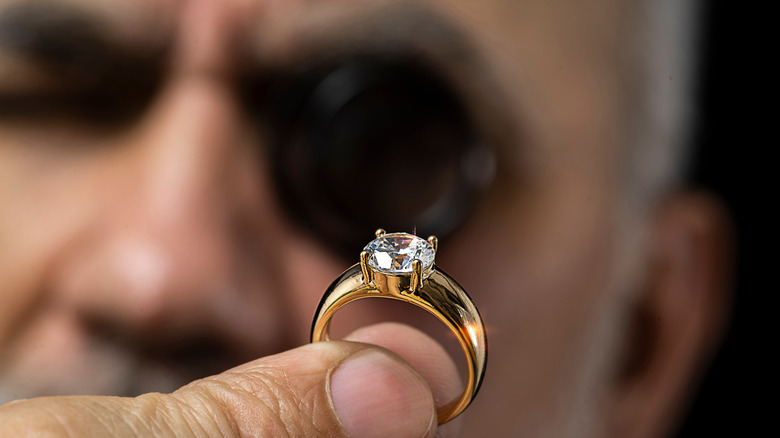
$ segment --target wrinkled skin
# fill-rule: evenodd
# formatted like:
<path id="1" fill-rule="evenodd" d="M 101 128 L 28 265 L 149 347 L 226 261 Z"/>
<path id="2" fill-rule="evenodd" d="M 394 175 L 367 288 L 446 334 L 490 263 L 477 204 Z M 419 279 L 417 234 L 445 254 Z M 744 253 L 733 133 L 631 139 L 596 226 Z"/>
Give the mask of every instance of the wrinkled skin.
<path id="1" fill-rule="evenodd" d="M 252 64 L 287 66 L 353 39 L 364 21 L 409 8 L 408 3 L 343 1 L 152 1 L 123 2 L 72 0 L 72 4 L 93 14 L 128 52 L 150 50 L 167 40 L 166 76 L 150 102 L 119 130 L 61 116 L 25 120 L 0 116 L 0 385 L 0 401 L 56 394 L 135 395 L 152 391 L 169 392 L 197 378 L 305 344 L 312 314 L 327 284 L 355 260 L 345 260 L 288 216 L 270 177 L 265 135 L 247 113 L 235 91 L 234 74 Z M 628 117 L 624 107 L 629 79 L 618 55 L 630 33 L 632 5 L 620 1 L 578 2 L 430 0 L 423 10 L 453 25 L 477 56 L 468 64 L 442 56 L 441 68 L 454 80 L 493 141 L 496 174 L 470 218 L 451 239 L 442 239 L 436 261 L 472 295 L 489 327 L 490 357 L 487 376 L 478 398 L 455 425 L 438 429 L 442 435 L 462 429 L 464 436 L 663 436 L 671 427 L 721 327 L 726 273 L 725 225 L 717 203 L 707 197 L 671 189 L 640 198 L 627 189 Z M 82 431 L 120 433 L 203 433 L 336 434 L 344 432 L 329 405 L 326 380 L 344 359 L 359 350 L 384 351 L 359 343 L 333 343 L 332 347 L 310 346 L 265 358 L 165 396 L 149 395 L 134 399 L 99 398 L 41 399 L 0 407 L 0 420 L 14 428 L 47 427 L 49 432 Z M 427 362 L 414 359 L 433 342 L 415 331 L 398 341 L 407 328 L 380 326 L 354 340 L 385 346 L 412 364 L 427 384 L 405 368 L 407 386 L 395 397 L 412 397 L 423 407 L 404 434 L 432 433 L 430 401 L 453 397 L 459 389 L 453 366 L 439 349 Z M 64 87 L 41 66 L 0 45 L 0 91 Z M 388 317 L 379 306 L 346 317 L 356 326 Z M 370 411 L 377 430 L 385 430 L 377 409 Z M 163 416 L 144 404 L 171 409 Z M 393 355 L 394 366 L 409 367 Z"/>

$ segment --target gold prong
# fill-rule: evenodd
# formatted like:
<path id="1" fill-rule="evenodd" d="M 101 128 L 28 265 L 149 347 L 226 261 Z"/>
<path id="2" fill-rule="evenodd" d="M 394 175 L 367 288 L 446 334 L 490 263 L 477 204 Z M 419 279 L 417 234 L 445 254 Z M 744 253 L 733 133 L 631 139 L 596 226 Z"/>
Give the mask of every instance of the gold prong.
<path id="1" fill-rule="evenodd" d="M 427 240 L 429 243 L 433 248 L 434 252 L 437 252 L 438 246 L 438 239 L 436 236 L 432 235 L 430 236 L 429 236 Z"/>
<path id="2" fill-rule="evenodd" d="M 373 280 L 372 276 L 372 272 L 368 265 L 369 255 L 369 251 L 362 251 L 360 254 L 360 263 L 361 269 L 363 276 L 363 282 L 367 285 Z"/>
<path id="3" fill-rule="evenodd" d="M 416 294 L 421 287 L 422 277 L 422 262 L 418 259 L 412 260 L 412 273 L 410 285 L 410 289 L 411 293 Z"/>
<path id="4" fill-rule="evenodd" d="M 386 234 L 386 232 L 384 229 L 380 228 L 378 228 L 375 232 L 376 239 L 377 238 L 379 238 Z"/>

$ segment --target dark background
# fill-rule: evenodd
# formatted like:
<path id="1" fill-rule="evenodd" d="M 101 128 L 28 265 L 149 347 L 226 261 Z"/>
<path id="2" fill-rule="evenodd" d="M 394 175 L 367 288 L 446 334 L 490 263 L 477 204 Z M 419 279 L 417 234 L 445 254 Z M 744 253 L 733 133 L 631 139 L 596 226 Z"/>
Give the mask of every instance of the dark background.
<path id="1" fill-rule="evenodd" d="M 730 211 L 736 231 L 735 278 L 733 290 L 733 312 L 723 345 L 706 375 L 689 413 L 678 433 L 678 438 L 705 437 L 739 437 L 766 436 L 779 427 L 768 423 L 775 416 L 764 413 L 778 405 L 769 384 L 772 379 L 765 356 L 779 345 L 769 330 L 771 319 L 758 316 L 770 306 L 766 298 L 778 293 L 777 283 L 761 278 L 768 275 L 768 263 L 779 258 L 767 251 L 771 240 L 776 240 L 775 227 L 759 226 L 759 219 L 766 216 L 777 201 L 776 185 L 767 181 L 772 172 L 762 170 L 770 165 L 769 154 L 777 148 L 777 140 L 772 134 L 770 117 L 778 117 L 776 98 L 770 97 L 767 60 L 778 56 L 777 38 L 768 36 L 778 24 L 765 25 L 760 18 L 769 12 L 752 4 L 710 0 L 700 2 L 704 8 L 703 37 L 701 41 L 701 79 L 697 100 L 697 131 L 694 163 L 691 174 L 691 185 L 712 192 L 719 196 Z"/>

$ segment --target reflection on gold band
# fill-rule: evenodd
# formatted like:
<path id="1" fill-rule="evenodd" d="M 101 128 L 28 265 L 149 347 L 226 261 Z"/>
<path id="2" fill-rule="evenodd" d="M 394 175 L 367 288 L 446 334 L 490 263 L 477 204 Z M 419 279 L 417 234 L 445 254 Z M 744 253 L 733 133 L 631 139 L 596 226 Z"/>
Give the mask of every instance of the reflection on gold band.
<path id="1" fill-rule="evenodd" d="M 468 367 L 468 376 L 466 386 L 461 396 L 442 407 L 438 408 L 438 424 L 444 424 L 459 415 L 470 403 L 478 391 L 484 375 L 487 358 L 487 341 L 483 322 L 476 307 L 468 295 L 457 282 L 435 266 L 422 273 L 422 265 L 418 259 L 413 262 L 413 270 L 411 275 L 391 275 L 372 270 L 367 263 L 368 253 L 364 251 L 361 255 L 361 262 L 348 269 L 330 285 L 318 307 L 312 326 L 311 338 L 312 342 L 329 341 L 329 326 L 333 314 L 346 304 L 356 300 L 373 297 L 400 300 L 422 308 L 432 314 L 449 328 L 458 340 L 465 354 Z M 437 241 L 433 237 L 428 239 L 435 249 Z"/>

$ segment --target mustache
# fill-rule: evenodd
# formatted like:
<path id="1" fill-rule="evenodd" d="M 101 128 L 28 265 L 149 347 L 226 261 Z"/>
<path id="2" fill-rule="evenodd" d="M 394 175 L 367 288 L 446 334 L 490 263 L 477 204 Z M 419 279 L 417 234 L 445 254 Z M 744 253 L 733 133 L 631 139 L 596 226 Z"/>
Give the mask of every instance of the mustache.
<path id="1" fill-rule="evenodd" d="M 194 332 L 185 337 L 169 336 L 162 329 L 158 336 L 132 336 L 125 332 L 112 331 L 109 327 L 94 327 L 91 331 L 95 344 L 109 350 L 116 352 L 130 364 L 128 371 L 118 388 L 120 396 L 135 396 L 150 392 L 170 392 L 192 381 L 222 372 L 256 357 L 256 355 L 209 333 Z"/>
<path id="2" fill-rule="evenodd" d="M 151 392 L 169 393 L 195 380 L 222 372 L 257 356 L 245 351 L 240 351 L 217 339 L 206 336 L 195 336 L 187 338 L 173 338 L 162 336 L 151 339 L 141 339 L 124 336 L 116 332 L 93 329 L 87 333 L 78 348 L 61 355 L 56 352 L 32 358 L 21 357 L 14 361 L 4 360 L 0 370 L 0 404 L 23 398 L 63 395 L 104 395 L 132 397 Z"/>

